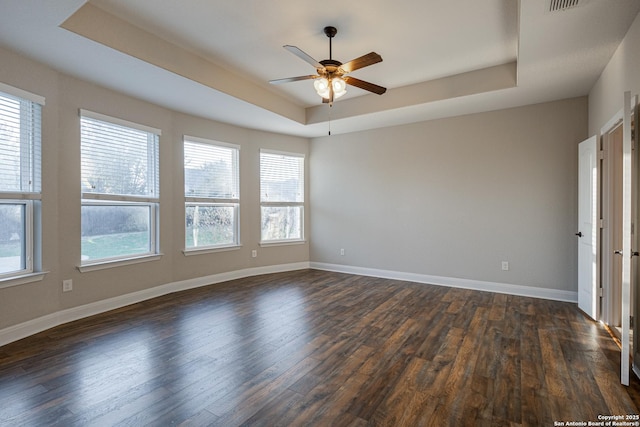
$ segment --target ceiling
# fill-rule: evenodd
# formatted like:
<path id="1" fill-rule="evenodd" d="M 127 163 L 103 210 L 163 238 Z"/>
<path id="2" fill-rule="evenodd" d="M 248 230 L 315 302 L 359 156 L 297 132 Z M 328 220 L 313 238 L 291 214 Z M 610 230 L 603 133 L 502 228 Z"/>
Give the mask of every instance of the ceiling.
<path id="1" fill-rule="evenodd" d="M 249 128 L 309 137 L 326 135 L 330 125 L 332 133 L 343 133 L 587 95 L 640 10 L 640 0 L 580 0 L 575 8 L 549 12 L 549 0 L 408 0 L 402 3 L 377 0 L 361 3 L 327 0 L 323 2 L 240 0 L 234 2 L 209 0 L 89 0 L 0 0 L 0 46 L 13 50 L 63 72 L 175 110 Z M 331 107 L 322 103 L 310 80 L 270 86 L 268 80 L 316 73 L 312 66 L 282 48 L 283 44 L 295 45 L 317 60 L 327 59 L 329 43 L 322 29 L 331 24 L 339 30 L 333 41 L 333 58 L 345 62 L 375 50 L 384 61 L 353 72 L 352 76 L 389 88 L 381 97 L 353 87 Z"/>

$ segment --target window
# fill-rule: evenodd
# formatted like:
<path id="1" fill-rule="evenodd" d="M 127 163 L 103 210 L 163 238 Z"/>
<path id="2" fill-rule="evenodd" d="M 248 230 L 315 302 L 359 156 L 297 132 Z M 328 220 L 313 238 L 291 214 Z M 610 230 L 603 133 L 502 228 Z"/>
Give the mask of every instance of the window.
<path id="1" fill-rule="evenodd" d="M 82 185 L 81 242 L 82 265 L 87 265 L 154 255 L 158 253 L 157 222 L 159 199 L 159 130 L 90 112 L 81 109 L 81 177 Z"/>
<path id="2" fill-rule="evenodd" d="M 261 243 L 270 243 L 298 241 L 303 241 L 304 187 L 304 155 L 283 153 L 273 151 L 261 150 L 260 157 L 260 191 L 261 213 Z"/>
<path id="3" fill-rule="evenodd" d="M 185 136 L 184 141 L 185 220 L 185 249 L 190 250 L 210 249 L 239 246 L 239 146 Z"/>
<path id="4" fill-rule="evenodd" d="M 0 83 L 0 279 L 10 279 L 34 273 L 39 267 L 40 248 L 37 232 L 40 228 L 41 175 L 41 112 L 44 99 L 15 88 Z"/>

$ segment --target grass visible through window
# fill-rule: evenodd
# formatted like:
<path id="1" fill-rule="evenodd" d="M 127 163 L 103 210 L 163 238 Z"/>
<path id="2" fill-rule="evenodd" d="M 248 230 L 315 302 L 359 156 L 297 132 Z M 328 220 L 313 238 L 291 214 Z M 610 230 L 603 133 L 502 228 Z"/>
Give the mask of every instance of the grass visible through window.
<path id="1" fill-rule="evenodd" d="M 131 232 L 129 233 L 121 233 L 83 237 L 81 241 L 82 260 L 91 260 L 104 258 L 121 257 L 129 255 L 135 255 L 149 253 L 149 237 L 148 232 Z"/>

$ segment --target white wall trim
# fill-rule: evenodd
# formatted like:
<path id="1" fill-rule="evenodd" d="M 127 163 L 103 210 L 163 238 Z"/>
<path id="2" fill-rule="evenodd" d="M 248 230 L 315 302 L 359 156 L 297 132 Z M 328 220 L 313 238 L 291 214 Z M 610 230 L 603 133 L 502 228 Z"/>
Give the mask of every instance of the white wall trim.
<path id="1" fill-rule="evenodd" d="M 171 293 L 259 275 L 299 270 L 310 268 L 320 270 L 414 282 L 435 285 L 484 291 L 576 303 L 577 292 L 483 281 L 445 277 L 343 265 L 314 262 L 300 262 L 295 263 L 250 268 L 222 273 L 170 283 L 144 290 L 123 295 L 56 312 L 0 330 L 0 347 L 13 342 L 63 324 Z"/>
<path id="2" fill-rule="evenodd" d="M 181 291 L 215 284 L 232 280 L 259 275 L 298 270 L 310 268 L 308 262 L 294 263 L 250 268 L 164 284 L 159 286 L 91 303 L 53 313 L 15 325 L 0 330 L 0 347 L 7 344 L 38 333 L 62 324 L 70 322 L 168 294 Z"/>
<path id="3" fill-rule="evenodd" d="M 553 300 L 566 302 L 577 303 L 577 291 L 566 291 L 554 289 L 526 286 L 503 283 L 482 281 L 403 272 L 368 268 L 353 266 L 334 264 L 311 262 L 310 268 L 321 270 L 368 276 L 414 282 L 435 285 L 491 292 Z"/>

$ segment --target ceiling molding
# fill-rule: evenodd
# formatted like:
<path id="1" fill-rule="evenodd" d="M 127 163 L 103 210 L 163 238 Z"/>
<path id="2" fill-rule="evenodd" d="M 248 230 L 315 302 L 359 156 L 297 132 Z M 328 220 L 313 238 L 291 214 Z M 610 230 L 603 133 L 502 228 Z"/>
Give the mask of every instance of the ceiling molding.
<path id="1" fill-rule="evenodd" d="M 384 96 L 368 95 L 339 101 L 341 107 L 331 114 L 332 119 L 336 120 L 412 106 L 505 89 L 517 87 L 517 61 L 510 63 L 468 72 L 388 90 Z M 319 105 L 307 109 L 307 124 L 321 123 L 327 121 L 326 105 Z"/>
<path id="2" fill-rule="evenodd" d="M 203 58 L 123 20 L 90 3 L 86 3 L 59 26 L 62 28 L 148 63 L 216 90 L 303 124 L 305 119 L 304 109 L 250 81 L 239 76 Z"/>

